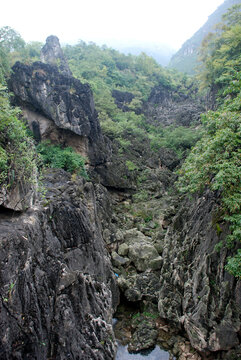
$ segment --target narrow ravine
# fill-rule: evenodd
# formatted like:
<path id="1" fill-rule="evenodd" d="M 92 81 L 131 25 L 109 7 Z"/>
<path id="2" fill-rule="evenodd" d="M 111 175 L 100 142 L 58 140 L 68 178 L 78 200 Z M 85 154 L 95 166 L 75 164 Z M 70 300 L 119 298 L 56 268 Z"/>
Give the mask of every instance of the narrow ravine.
<path id="1" fill-rule="evenodd" d="M 128 338 L 128 329 L 125 328 L 118 324 L 118 319 L 114 317 L 113 321 L 113 325 L 116 337 L 117 347 L 116 360 L 140 360 L 144 359 L 153 360 L 175 360 L 175 357 L 167 351 L 161 348 L 157 345 L 152 346 L 148 349 L 137 351 L 132 351 L 128 348 L 131 343 L 132 338 Z M 121 323 L 125 323 L 128 319 L 122 320 Z"/>

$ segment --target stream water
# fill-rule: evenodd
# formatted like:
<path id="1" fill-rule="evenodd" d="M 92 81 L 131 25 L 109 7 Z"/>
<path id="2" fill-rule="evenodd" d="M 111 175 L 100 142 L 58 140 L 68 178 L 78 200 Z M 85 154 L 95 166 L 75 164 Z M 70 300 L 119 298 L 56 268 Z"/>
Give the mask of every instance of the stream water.
<path id="1" fill-rule="evenodd" d="M 117 360 L 169 360 L 169 353 L 163 350 L 158 346 L 156 346 L 153 350 L 143 351 L 140 353 L 129 353 L 127 347 L 129 346 L 124 346 L 117 342 L 118 344 L 116 359 Z"/>
<path id="2" fill-rule="evenodd" d="M 171 358 L 169 352 L 166 351 L 162 349 L 158 346 L 155 346 L 153 349 L 143 350 L 141 352 L 135 353 L 130 353 L 128 350 L 128 345 L 123 345 L 117 337 L 117 346 L 118 344 L 116 358 L 115 360 L 172 360 L 170 359 L 175 360 L 175 359 L 172 355 Z M 114 325 L 114 328 L 118 321 L 115 317 L 113 320 L 113 327 Z"/>

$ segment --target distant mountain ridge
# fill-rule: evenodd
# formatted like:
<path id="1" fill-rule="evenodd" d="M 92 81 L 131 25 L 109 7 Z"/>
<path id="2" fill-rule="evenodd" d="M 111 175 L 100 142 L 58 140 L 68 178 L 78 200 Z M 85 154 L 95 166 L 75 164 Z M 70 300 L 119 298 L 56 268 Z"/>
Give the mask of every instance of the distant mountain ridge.
<path id="1" fill-rule="evenodd" d="M 195 73 L 195 68 L 198 64 L 198 50 L 204 38 L 209 32 L 213 31 L 214 26 L 221 21 L 223 14 L 231 7 L 236 4 L 240 4 L 240 0 L 227 0 L 217 8 L 209 17 L 205 24 L 189 39 L 185 42 L 177 53 L 173 55 L 168 66 L 182 72 L 192 75 Z"/>
<path id="2" fill-rule="evenodd" d="M 152 43 L 148 44 L 137 44 L 139 43 L 125 46 L 118 45 L 113 47 L 120 51 L 126 55 L 130 54 L 134 55 L 138 55 L 142 53 L 143 52 L 147 54 L 149 56 L 155 59 L 157 63 L 163 66 L 167 66 L 171 58 L 175 52 L 175 50 L 171 48 L 164 44 L 156 44 Z"/>

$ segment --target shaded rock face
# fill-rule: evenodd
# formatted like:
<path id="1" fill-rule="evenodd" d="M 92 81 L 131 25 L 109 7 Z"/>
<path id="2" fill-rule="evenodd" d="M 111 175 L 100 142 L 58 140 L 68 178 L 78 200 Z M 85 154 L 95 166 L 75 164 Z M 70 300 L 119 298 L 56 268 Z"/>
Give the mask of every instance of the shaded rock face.
<path id="1" fill-rule="evenodd" d="M 60 45 L 58 37 L 51 35 L 46 39 L 46 43 L 42 49 L 41 48 L 41 52 L 40 56 L 41 62 L 50 64 L 55 65 L 57 65 L 60 72 L 65 75 L 70 76 L 72 75 L 67 62 L 65 58 L 62 50 Z"/>
<path id="2" fill-rule="evenodd" d="M 144 107 L 144 112 L 147 117 L 147 121 L 153 124 L 158 125 L 162 125 L 166 126 L 174 124 L 180 126 L 189 126 L 194 123 L 199 121 L 201 113 L 205 111 L 203 105 L 197 100 L 193 99 L 189 96 L 170 89 L 161 85 L 153 88 L 149 97 L 148 101 Z"/>
<path id="3" fill-rule="evenodd" d="M 164 246 L 162 254 L 163 262 L 160 279 L 159 310 L 160 316 L 173 322 L 184 328 L 187 333 L 193 347 L 203 353 L 226 351 L 237 346 L 239 342 L 238 336 L 241 325 L 240 319 L 241 299 L 241 283 L 225 271 L 224 267 L 228 254 L 224 248 L 219 254 L 215 249 L 215 245 L 225 238 L 228 230 L 220 224 L 222 231 L 218 236 L 217 225 L 217 196 L 210 192 L 206 192 L 204 196 L 192 202 L 185 200 L 182 204 L 170 227 L 164 240 Z M 230 359 L 223 354 L 220 358 Z"/>
<path id="4" fill-rule="evenodd" d="M 0 359 L 7 359 L 92 359 L 114 359 L 115 350 L 114 337 L 111 324 L 113 311 L 118 303 L 118 289 L 111 268 L 109 257 L 105 249 L 101 235 L 97 207 L 100 211 L 101 196 L 96 196 L 93 185 L 78 178 L 74 183 L 64 171 L 51 171 L 45 177 L 45 185 L 48 190 L 42 203 L 23 214 L 9 214 L 5 212 L 0 214 L 0 308 L 1 312 L 0 323 Z M 97 189 L 97 193 L 101 193 L 101 189 Z M 101 210 L 105 209 L 104 203 Z"/>
<path id="5" fill-rule="evenodd" d="M 132 93 L 128 92 L 121 91 L 117 90 L 113 90 L 112 92 L 112 96 L 115 100 L 115 104 L 116 104 L 118 108 L 122 109 L 124 111 L 128 111 L 130 110 L 128 106 L 134 98 L 135 97 Z"/>
<path id="6" fill-rule="evenodd" d="M 18 62 L 13 67 L 13 73 L 10 84 L 13 91 L 20 104 L 22 103 L 39 112 L 55 122 L 56 126 L 65 130 L 69 130 L 78 135 L 83 136 L 98 135 L 99 125 L 97 121 L 97 115 L 94 108 L 92 93 L 88 85 L 81 83 L 75 78 L 62 75 L 55 66 L 38 62 L 28 66 Z"/>
<path id="7" fill-rule="evenodd" d="M 10 88 L 14 93 L 17 104 L 24 108 L 30 126 L 38 139 L 47 138 L 49 133 L 59 141 L 60 139 L 65 145 L 65 138 L 67 145 L 75 146 L 74 141 L 71 145 L 71 134 L 74 137 L 79 136 L 79 140 L 80 146 L 85 147 L 85 152 L 88 156 L 89 160 L 92 165 L 104 163 L 108 155 L 108 148 L 102 135 L 96 111 L 94 105 L 93 96 L 88 84 L 83 84 L 78 80 L 71 76 L 64 75 L 59 72 L 57 66 L 37 62 L 32 65 L 25 65 L 18 62 L 14 65 L 12 75 L 9 84 Z"/>
<path id="8" fill-rule="evenodd" d="M 86 158 L 90 168 L 89 171 L 92 177 L 96 182 L 100 182 L 106 186 L 116 188 L 125 188 L 130 186 L 125 179 L 126 168 L 125 164 L 119 164 L 118 159 L 112 159 L 112 145 L 109 139 L 102 135 L 97 113 L 95 109 L 92 91 L 88 84 L 83 84 L 78 80 L 72 77 L 62 51 L 60 47 L 58 38 L 54 36 L 50 36 L 42 50 L 41 56 L 42 62 L 36 62 L 31 65 L 25 65 L 18 62 L 14 65 L 12 75 L 8 85 L 15 96 L 14 102 L 22 107 L 24 116 L 27 120 L 30 127 L 38 141 L 49 139 L 53 143 L 60 144 L 64 146 L 70 146 Z"/>
<path id="9" fill-rule="evenodd" d="M 10 209 L 16 211 L 23 211 L 32 206 L 34 199 L 36 190 L 34 184 L 29 184 L 21 182 L 19 182 L 13 186 L 9 189 L 3 186 L 1 187 L 0 192 L 0 206 L 2 206 L 5 208 Z"/>

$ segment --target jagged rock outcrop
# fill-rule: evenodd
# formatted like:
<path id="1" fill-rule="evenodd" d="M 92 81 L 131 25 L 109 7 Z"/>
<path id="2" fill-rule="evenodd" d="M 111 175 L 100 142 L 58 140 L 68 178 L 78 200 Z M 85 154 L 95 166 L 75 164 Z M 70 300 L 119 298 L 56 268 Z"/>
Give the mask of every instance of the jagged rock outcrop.
<path id="1" fill-rule="evenodd" d="M 0 358 L 5 360 L 16 359 L 91 359 L 101 360 L 114 359 L 115 347 L 112 326 L 112 314 L 118 302 L 118 291 L 108 255 L 104 247 L 97 210 L 105 210 L 106 202 L 101 205 L 101 195 L 95 195 L 94 185 L 79 178 L 71 182 L 71 176 L 63 171 L 52 171 L 46 173 L 44 183 L 47 189 L 46 197 L 39 204 L 22 214 L 12 212 L 0 214 L 0 286 L 1 290 L 0 303 L 1 316 L 0 321 Z M 102 194 L 101 185 L 96 185 L 96 194 Z"/>
<path id="2" fill-rule="evenodd" d="M 9 85 L 15 96 L 16 102 L 24 109 L 24 113 L 28 121 L 30 126 L 37 138 L 50 139 L 53 141 L 67 145 L 71 145 L 81 152 L 89 158 L 90 163 L 94 165 L 105 162 L 108 155 L 108 148 L 102 135 L 96 111 L 94 105 L 93 96 L 89 85 L 83 84 L 72 76 L 68 76 L 61 74 L 56 66 L 40 62 L 36 62 L 32 65 L 27 65 L 17 62 L 13 67 L 13 71 Z"/>
<path id="3" fill-rule="evenodd" d="M 20 182 L 15 183 L 12 187 L 8 188 L 7 186 L 1 186 L 0 193 L 0 206 L 2 206 L 7 209 L 10 209 L 16 211 L 23 211 L 32 206 L 35 195 L 36 190 L 36 186 L 32 183 Z"/>
<path id="4" fill-rule="evenodd" d="M 112 96 L 115 100 L 115 104 L 116 104 L 118 108 L 122 109 L 124 111 L 128 111 L 130 110 L 128 106 L 134 98 L 135 97 L 132 93 L 125 91 L 113 90 L 112 92 Z"/>
<path id="5" fill-rule="evenodd" d="M 198 123 L 200 119 L 200 114 L 204 112 L 205 110 L 203 106 L 195 96 L 191 96 L 183 93 L 176 90 L 172 90 L 165 86 L 161 85 L 153 88 L 150 95 L 148 100 L 144 107 L 144 112 L 147 117 L 147 121 L 155 125 L 162 125 L 166 126 L 170 125 L 183 126 L 189 126 L 192 124 Z"/>
<path id="6" fill-rule="evenodd" d="M 26 118 L 30 127 L 38 141 L 47 139 L 54 143 L 60 144 L 64 146 L 70 146 L 86 158 L 91 176 L 96 182 L 100 182 L 106 186 L 116 188 L 125 188 L 134 186 L 127 181 L 126 173 L 127 169 L 124 162 L 119 162 L 117 158 L 112 158 L 112 145 L 109 139 L 102 135 L 97 113 L 95 109 L 92 91 L 88 84 L 83 84 L 77 79 L 72 76 L 59 44 L 58 38 L 54 36 L 50 36 L 42 50 L 41 56 L 42 62 L 36 62 L 31 65 L 26 65 L 18 62 L 12 67 L 13 72 L 8 85 L 15 95 L 14 102 L 22 108 L 24 117 Z"/>
<path id="7" fill-rule="evenodd" d="M 46 43 L 41 50 L 41 52 L 40 56 L 41 62 L 50 64 L 55 65 L 57 66 L 59 71 L 63 74 L 69 76 L 73 75 L 72 74 L 70 70 L 67 62 L 64 55 L 61 47 L 59 41 L 58 37 L 52 35 L 48 37 L 47 36 Z"/>
<path id="8" fill-rule="evenodd" d="M 215 245 L 226 238 L 228 231 L 227 226 L 218 223 L 218 196 L 208 191 L 203 196 L 192 201 L 187 199 L 183 201 L 178 212 L 174 217 L 163 242 L 164 246 L 162 254 L 163 262 L 160 279 L 159 310 L 160 316 L 184 328 L 187 333 L 193 347 L 204 354 L 217 353 L 215 359 L 231 359 L 231 352 L 219 354 L 220 351 L 227 351 L 236 347 L 234 354 L 234 359 L 241 357 L 241 350 L 238 346 L 241 326 L 241 283 L 225 271 L 224 267 L 227 259 L 228 253 L 227 249 L 222 249 L 220 253 L 215 250 Z"/>

